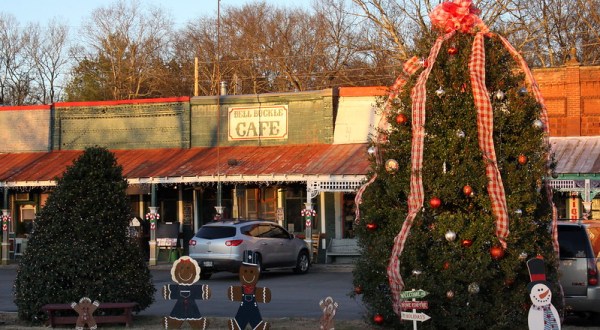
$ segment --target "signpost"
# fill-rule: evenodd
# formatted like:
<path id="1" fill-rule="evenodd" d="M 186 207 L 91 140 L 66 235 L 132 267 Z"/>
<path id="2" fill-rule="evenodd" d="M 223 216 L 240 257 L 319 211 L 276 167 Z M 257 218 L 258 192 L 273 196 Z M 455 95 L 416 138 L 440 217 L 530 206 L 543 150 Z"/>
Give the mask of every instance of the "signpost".
<path id="1" fill-rule="evenodd" d="M 413 329 L 417 330 L 417 322 L 421 322 L 429 320 L 431 317 L 425 313 L 417 312 L 417 309 L 429 309 L 428 301 L 417 301 L 416 299 L 424 298 L 429 292 L 422 290 L 413 290 L 409 291 L 405 291 L 401 292 L 401 299 L 413 299 L 409 301 L 401 301 L 401 308 L 408 310 L 412 309 L 412 312 L 401 312 L 401 320 L 413 320 Z"/>

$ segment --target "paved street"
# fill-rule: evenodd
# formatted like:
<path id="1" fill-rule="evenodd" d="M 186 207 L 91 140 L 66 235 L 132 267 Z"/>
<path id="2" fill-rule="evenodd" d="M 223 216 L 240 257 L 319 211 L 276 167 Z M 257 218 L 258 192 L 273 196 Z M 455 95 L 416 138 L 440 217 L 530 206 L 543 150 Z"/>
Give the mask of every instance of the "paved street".
<path id="1" fill-rule="evenodd" d="M 292 317 L 319 318 L 322 314 L 318 304 L 321 299 L 331 295 L 340 306 L 337 311 L 336 318 L 341 319 L 360 319 L 364 311 L 360 298 L 356 300 L 347 296 L 353 290 L 352 275 L 349 267 L 336 267 L 324 268 L 324 265 L 318 265 L 306 275 L 293 274 L 290 270 L 272 271 L 264 273 L 259 281 L 258 286 L 271 288 L 272 294 L 272 301 L 268 304 L 259 305 L 263 317 Z M 212 296 L 209 301 L 197 301 L 203 315 L 218 317 L 232 317 L 237 311 L 238 303 L 227 300 L 226 293 L 229 286 L 234 285 L 240 285 L 236 274 L 226 273 L 217 273 L 209 280 L 200 280 L 199 284 L 208 284 L 212 291 Z M 175 302 L 164 300 L 160 294 L 163 285 L 172 283 L 169 265 L 152 268 L 154 283 L 157 290 L 155 303 L 139 314 L 142 315 L 157 315 L 161 316 L 169 314 Z M 16 312 L 17 309 L 13 302 L 12 287 L 16 273 L 16 266 L 0 267 L 0 312 Z"/>
<path id="2" fill-rule="evenodd" d="M 347 295 L 353 289 L 351 269 L 347 266 L 317 265 L 312 271 L 305 275 L 296 275 L 288 271 L 271 271 L 262 275 L 257 285 L 270 288 L 272 292 L 272 301 L 268 304 L 261 304 L 259 307 L 263 316 L 269 318 L 301 317 L 318 319 L 322 314 L 318 306 L 319 301 L 327 296 L 331 296 L 340 304 L 335 319 L 346 320 L 360 319 L 365 310 L 359 298 L 355 300 Z M 202 280 L 198 283 L 209 285 L 212 291 L 212 296 L 210 300 L 197 302 L 203 315 L 215 317 L 232 317 L 237 311 L 237 303 L 227 300 L 226 295 L 227 288 L 232 285 L 239 285 L 237 274 L 225 273 L 217 273 L 209 280 Z M 163 285 L 172 283 L 169 265 L 161 265 L 152 269 L 154 283 L 157 290 L 155 303 L 147 309 L 141 312 L 140 315 L 153 315 L 160 316 L 169 315 L 175 301 L 165 301 L 160 294 Z M 16 307 L 13 302 L 12 287 L 16 272 L 16 268 L 13 264 L 9 266 L 0 266 L 0 313 L 7 312 L 12 313 L 16 312 Z M 589 320 L 569 317 L 563 326 L 564 330 L 591 329 L 600 330 L 600 325 L 594 324 Z"/>

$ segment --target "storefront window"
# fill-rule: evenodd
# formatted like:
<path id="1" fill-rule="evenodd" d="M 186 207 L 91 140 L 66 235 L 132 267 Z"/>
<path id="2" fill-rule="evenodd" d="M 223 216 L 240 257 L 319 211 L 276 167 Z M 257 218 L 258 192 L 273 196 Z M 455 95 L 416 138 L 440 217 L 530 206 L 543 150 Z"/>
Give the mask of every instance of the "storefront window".
<path id="1" fill-rule="evenodd" d="M 343 238 L 354 238 L 355 234 L 353 228 L 355 217 L 356 206 L 354 201 L 355 195 L 354 193 L 345 193 L 343 200 L 343 208 L 342 206 L 343 214 L 342 213 L 343 221 Z"/>

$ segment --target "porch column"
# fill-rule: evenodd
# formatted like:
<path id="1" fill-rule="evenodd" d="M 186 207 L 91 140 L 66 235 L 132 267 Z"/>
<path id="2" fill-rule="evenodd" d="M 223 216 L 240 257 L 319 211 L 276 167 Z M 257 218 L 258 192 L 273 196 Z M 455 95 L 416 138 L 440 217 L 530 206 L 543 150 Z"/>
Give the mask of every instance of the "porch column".
<path id="1" fill-rule="evenodd" d="M 150 230 L 149 251 L 149 265 L 153 266 L 157 264 L 156 237 L 156 216 L 158 208 L 156 205 L 156 184 L 152 182 L 151 199 L 151 205 L 149 208 L 150 211 L 147 215 L 145 219 L 150 221 Z"/>
<path id="2" fill-rule="evenodd" d="M 313 210 L 313 206 L 312 199 L 319 194 L 318 187 L 318 183 L 307 181 L 307 201 L 305 204 L 305 210 Z M 310 254 L 312 259 L 312 222 L 313 218 L 311 215 L 310 217 L 306 216 L 305 219 L 305 240 L 308 244 L 311 252 Z"/>
<path id="3" fill-rule="evenodd" d="M 2 226 L 3 234 L 1 247 L 2 249 L 2 262 L 1 260 L 2 265 L 7 265 L 9 260 L 9 251 L 10 245 L 8 236 L 9 226 L 10 226 L 9 221 L 10 217 L 8 207 L 8 188 L 4 186 L 4 203 L 2 211 Z M 6 219 L 8 221 L 3 221 Z"/>

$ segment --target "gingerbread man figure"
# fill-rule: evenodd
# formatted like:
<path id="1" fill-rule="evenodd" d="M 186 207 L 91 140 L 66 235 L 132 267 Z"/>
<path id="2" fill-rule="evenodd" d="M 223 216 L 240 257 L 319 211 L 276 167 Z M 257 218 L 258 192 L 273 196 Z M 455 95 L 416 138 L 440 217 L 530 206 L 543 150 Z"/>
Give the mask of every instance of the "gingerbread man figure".
<path id="1" fill-rule="evenodd" d="M 78 317 L 76 323 L 76 330 L 83 330 L 86 325 L 93 330 L 97 329 L 97 325 L 93 316 L 94 311 L 97 309 L 100 303 L 97 301 L 92 302 L 90 298 L 84 297 L 80 299 L 79 303 L 72 302 L 71 307 L 78 313 Z"/>
<path id="2" fill-rule="evenodd" d="M 266 330 L 270 329 L 270 323 L 263 321 L 257 303 L 269 303 L 271 300 L 271 292 L 269 288 L 256 287 L 260 273 L 259 267 L 254 263 L 256 259 L 256 254 L 251 251 L 244 251 L 244 261 L 240 267 L 239 274 L 239 278 L 242 286 L 230 286 L 228 292 L 228 299 L 232 301 L 237 301 L 241 302 L 235 318 L 228 321 L 228 329 L 233 330 L 238 330 L 245 329 L 248 324 L 255 330 Z"/>
<path id="3" fill-rule="evenodd" d="M 333 319 L 335 315 L 337 307 L 338 307 L 338 303 L 334 301 L 332 297 L 328 297 L 320 301 L 319 305 L 323 312 L 320 321 L 320 330 L 334 330 L 335 328 Z"/>
<path id="4" fill-rule="evenodd" d="M 201 271 L 197 262 L 193 259 L 187 256 L 183 256 L 174 262 L 171 271 L 172 280 L 178 284 L 171 284 L 163 286 L 163 295 L 165 299 L 176 299 L 177 301 L 169 316 L 164 318 L 164 323 L 165 329 L 172 328 L 181 328 L 182 324 L 187 321 L 192 329 L 205 329 L 208 325 L 208 320 L 202 316 L 195 301 L 196 299 L 207 300 L 211 297 L 211 291 L 208 285 L 194 285 L 199 280 Z"/>

